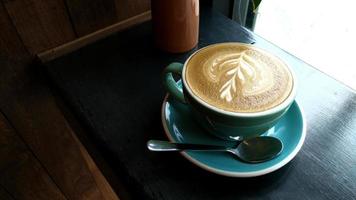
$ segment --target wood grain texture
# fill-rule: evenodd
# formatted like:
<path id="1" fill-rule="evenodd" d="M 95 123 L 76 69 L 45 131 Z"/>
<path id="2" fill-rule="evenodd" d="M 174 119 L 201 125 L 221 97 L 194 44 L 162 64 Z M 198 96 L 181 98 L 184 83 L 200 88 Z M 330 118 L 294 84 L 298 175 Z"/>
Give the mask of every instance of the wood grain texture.
<path id="1" fill-rule="evenodd" d="M 215 175 L 200 169 L 183 158 L 178 154 L 149 152 L 145 145 L 148 139 L 165 139 L 159 114 L 165 92 L 161 83 L 161 72 L 171 61 L 184 62 L 194 51 L 183 54 L 170 54 L 159 51 L 152 46 L 152 32 L 150 23 L 145 23 L 120 33 L 48 63 L 47 68 L 52 78 L 75 112 L 91 131 L 92 137 L 104 153 L 109 151 L 108 158 L 137 199 L 297 199 L 356 199 L 356 139 L 355 135 L 356 125 L 356 93 L 338 82 L 313 68 L 307 64 L 230 20 L 210 10 L 204 10 L 201 17 L 199 48 L 216 43 L 228 41 L 250 43 L 279 56 L 295 71 L 298 83 L 297 102 L 305 111 L 307 127 L 307 135 L 304 146 L 295 158 L 288 164 L 274 173 L 259 177 L 246 179 L 231 178 Z"/>
<path id="2" fill-rule="evenodd" d="M 14 200 L 14 198 L 10 195 L 12 194 L 9 194 L 0 184 L 0 199 L 3 200 Z"/>
<path id="3" fill-rule="evenodd" d="M 42 62 L 47 62 L 54 59 L 69 53 L 92 43 L 96 41 L 104 38 L 119 31 L 121 31 L 137 24 L 142 23 L 151 19 L 151 13 L 152 12 L 148 11 L 135 16 L 119 22 L 89 34 L 67 43 L 52 49 L 50 49 L 39 54 L 38 56 Z"/>
<path id="4" fill-rule="evenodd" d="M 85 148 L 80 142 L 76 136 L 76 135 L 72 134 L 75 139 L 78 145 L 86 163 L 87 163 L 90 171 L 91 172 L 96 183 L 98 188 L 99 188 L 102 193 L 103 199 L 108 200 L 116 200 L 120 199 L 118 197 L 109 184 L 99 169 L 96 165 L 93 160 L 90 156 Z"/>
<path id="5" fill-rule="evenodd" d="M 96 31 L 101 28 L 94 37 L 87 37 L 79 39 L 72 47 L 79 48 L 91 42 L 142 21 L 148 20 L 150 16 L 148 12 L 120 23 L 114 24 L 119 19 L 116 13 L 116 2 L 108 0 L 104 1 L 69 1 L 55 0 L 51 1 L 39 0 L 0 0 L 0 64 L 1 68 L 0 77 L 0 108 L 6 115 L 18 133 L 25 141 L 38 160 L 34 160 L 31 156 L 22 156 L 20 161 L 26 164 L 20 174 L 24 179 L 17 179 L 12 181 L 20 181 L 26 194 L 13 187 L 15 183 L 8 180 L 10 175 L 16 176 L 10 173 L 1 177 L 5 182 L 0 183 L 0 199 L 11 198 L 12 193 L 17 192 L 16 199 L 56 199 L 56 194 L 52 197 L 50 193 L 42 193 L 37 190 L 45 189 L 46 183 L 42 184 L 43 180 L 50 178 L 51 183 L 47 183 L 50 188 L 52 183 L 58 185 L 59 197 L 71 199 L 118 199 L 116 195 L 84 147 L 76 137 L 57 105 L 51 92 L 46 85 L 45 81 L 33 63 L 33 55 L 61 45 L 75 39 L 77 35 L 81 36 Z M 28 192 L 28 181 L 40 182 L 32 192 L 37 192 L 38 198 L 34 193 Z M 51 55 L 59 56 L 58 52 L 66 52 L 71 50 L 66 46 L 59 50 L 55 49 Z M 134 14 L 128 14 L 124 19 L 140 13 L 138 7 L 132 9 Z M 1 189 L 2 184 L 6 187 L 12 188 L 10 197 L 5 189 Z M 46 175 L 41 174 L 44 169 L 48 174 Z M 103 28 L 112 24 L 107 28 Z"/>
<path id="6" fill-rule="evenodd" d="M 13 73 L 9 68 L 17 66 L 13 63 L 1 67 L 4 73 L 0 75 L 1 82 L 0 93 L 2 97 L 0 101 L 0 107 L 6 114 L 16 129 L 47 170 L 53 179 L 63 192 L 69 199 L 101 199 L 103 198 L 77 144 L 72 136 L 72 131 L 54 101 L 53 97 L 48 88 L 45 87 L 43 82 L 39 82 L 39 77 L 32 75 L 30 79 L 20 72 Z M 20 84 L 19 80 L 23 81 Z"/>
<path id="7" fill-rule="evenodd" d="M 89 152 L 83 157 L 88 157 L 88 153 L 90 155 L 90 159 L 94 162 L 95 166 L 89 167 L 93 171 L 100 172 L 97 178 L 94 176 L 95 180 L 97 180 L 97 184 L 99 188 L 104 187 L 101 191 L 108 191 L 107 193 L 103 192 L 104 196 L 109 198 L 109 199 L 118 195 L 120 199 L 128 200 L 132 198 L 128 192 L 126 186 L 122 182 L 115 172 L 117 169 L 110 165 L 105 159 L 107 156 L 107 154 L 98 150 L 98 143 L 94 141 L 90 138 L 90 130 L 85 127 L 78 119 L 72 111 L 68 106 L 68 102 L 65 101 L 60 93 L 54 87 L 53 90 L 54 94 L 57 103 L 63 114 L 74 131 L 76 133 L 75 136 L 78 140 L 80 142 L 80 146 L 84 147 L 85 152 Z M 110 190 L 116 192 L 116 194 L 111 194 Z M 110 182 L 111 188 L 106 188 Z M 101 179 L 104 175 L 105 179 L 101 181 Z M 88 164 L 89 166 L 92 164 Z"/>
<path id="8" fill-rule="evenodd" d="M 21 40 L 19 38 L 16 29 L 14 28 L 10 18 L 9 17 L 5 8 L 3 5 L 2 1 L 0 1 L 0 31 L 1 29 L 0 36 L 0 62 L 6 60 L 10 60 L 18 62 L 28 62 L 30 58 L 30 57 L 27 50 L 26 49 L 23 45 Z"/>
<path id="9" fill-rule="evenodd" d="M 103 199 L 108 200 L 119 200 L 118 196 L 116 194 L 111 187 L 105 178 L 102 173 L 94 162 L 93 160 L 86 149 L 83 145 L 79 140 L 77 136 L 72 131 L 72 136 L 79 147 L 82 155 L 84 159 L 87 164 L 90 171 L 93 175 L 93 177 L 98 187 L 102 193 L 103 197 Z"/>
<path id="10" fill-rule="evenodd" d="M 40 200 L 41 199 L 46 200 L 50 198 L 53 199 L 62 200 L 66 199 L 46 171 L 32 154 L 27 147 L 17 135 L 12 127 L 8 123 L 4 116 L 0 112 L 0 184 L 7 190 L 2 192 L 0 187 L 0 199 L 11 199 L 11 195 L 16 199 L 31 200 L 36 199 Z"/>
<path id="11" fill-rule="evenodd" d="M 117 15 L 118 20 L 121 20 L 126 19 L 147 11 L 150 10 L 150 0 L 115 0 L 115 3 Z"/>
<path id="12" fill-rule="evenodd" d="M 104 199 L 102 193 L 99 189 L 77 143 L 73 137 L 72 131 L 61 112 L 57 106 L 53 96 L 35 65 L 31 64 L 34 57 L 26 50 L 17 34 L 16 30 L 12 25 L 1 1 L 0 6 L 0 60 L 1 64 L 0 83 L 0 109 L 4 112 L 16 131 L 23 139 L 52 179 L 63 193 L 68 199 Z M 36 167 L 34 170 L 38 170 L 34 161 L 29 160 L 29 165 Z M 29 179 L 33 178 L 36 182 L 38 174 L 34 173 L 34 177 L 28 176 Z M 5 187 L 12 184 L 11 182 L 6 182 Z M 27 163 L 28 157 L 23 158 Z M 25 174 L 30 172 L 24 171 Z"/>
<path id="13" fill-rule="evenodd" d="M 49 1 L 45 0 L 2 0 L 3 3 L 10 17 L 12 22 L 15 26 L 24 44 L 29 51 L 34 54 L 57 46 L 74 39 L 75 35 L 71 25 L 70 20 L 67 14 L 65 5 L 62 0 L 53 0 Z"/>
<path id="14" fill-rule="evenodd" d="M 97 30 L 117 22 L 117 17 L 115 7 L 115 0 L 84 0 L 86 1 L 80 0 L 66 0 L 66 2 L 71 18 L 74 28 L 76 32 L 77 36 L 82 36 L 93 32 Z"/>

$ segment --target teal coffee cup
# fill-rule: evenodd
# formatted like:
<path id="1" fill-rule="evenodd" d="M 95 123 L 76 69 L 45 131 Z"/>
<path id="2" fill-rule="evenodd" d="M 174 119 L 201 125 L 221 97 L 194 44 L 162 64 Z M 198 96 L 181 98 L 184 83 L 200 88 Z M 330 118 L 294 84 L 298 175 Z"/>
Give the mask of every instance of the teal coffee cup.
<path id="1" fill-rule="evenodd" d="M 209 133 L 226 140 L 240 140 L 261 135 L 275 125 L 288 110 L 295 98 L 296 92 L 296 88 L 295 77 L 293 73 L 285 63 L 277 57 L 265 51 L 248 44 L 238 43 L 220 43 L 205 47 L 197 51 L 188 58 L 184 64 L 175 62 L 167 66 L 163 73 L 163 83 L 169 94 L 182 103 L 190 107 L 191 112 L 197 122 Z M 220 96 L 224 105 L 229 106 L 229 102 L 233 103 L 244 100 L 246 110 L 242 111 L 227 109 L 216 104 L 209 102 L 210 97 Z M 195 78 L 201 80 L 201 76 L 210 72 L 215 73 L 213 76 L 216 80 L 211 81 L 207 80 L 207 84 L 213 85 L 202 89 L 200 93 L 197 89 L 192 88 L 189 82 L 195 82 Z M 248 102 L 249 98 L 252 101 L 261 102 L 265 101 L 272 106 L 257 109 L 259 105 L 254 108 L 254 104 Z M 276 65 L 283 65 L 283 73 L 272 73 L 274 63 Z M 221 79 L 229 78 L 229 84 L 219 83 L 219 76 L 215 74 L 217 70 L 221 75 Z M 209 90 L 216 83 L 222 85 L 221 89 L 216 91 L 217 94 Z M 284 98 L 279 98 L 275 91 L 283 90 Z M 180 76 L 181 80 L 176 81 L 173 77 L 174 74 Z M 195 67 L 197 68 L 201 67 L 202 71 L 196 70 L 190 70 Z M 282 80 L 284 76 L 288 78 L 288 82 Z M 272 98 L 279 99 L 278 103 L 274 102 Z M 239 94 L 234 91 L 246 91 Z M 197 88 L 204 84 L 197 83 Z M 288 85 L 289 89 L 283 89 L 287 87 L 283 85 Z M 189 72 L 190 77 L 187 77 L 187 72 Z"/>

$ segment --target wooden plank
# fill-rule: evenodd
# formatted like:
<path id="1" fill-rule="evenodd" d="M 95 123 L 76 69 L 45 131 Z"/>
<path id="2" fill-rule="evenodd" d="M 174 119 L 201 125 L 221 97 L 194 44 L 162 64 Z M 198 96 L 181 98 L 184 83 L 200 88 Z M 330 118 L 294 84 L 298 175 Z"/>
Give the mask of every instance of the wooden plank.
<path id="1" fill-rule="evenodd" d="M 64 102 L 64 101 L 57 91 L 54 89 L 53 94 L 57 104 L 71 127 L 74 131 L 72 135 L 80 150 L 84 159 L 86 162 L 95 180 L 98 187 L 102 192 L 104 199 L 109 200 L 118 200 L 118 197 L 94 161 L 92 157 L 93 151 L 97 156 L 97 152 L 93 144 L 88 144 L 87 131 L 85 131 L 81 125 L 76 119 Z M 101 165 L 105 164 L 103 160 L 101 159 L 99 164 Z M 91 153 L 89 154 L 87 149 L 88 147 Z M 111 173 L 110 176 L 114 176 Z M 121 190 L 120 191 L 120 197 L 121 195 Z M 123 199 L 128 199 L 127 197 Z"/>
<path id="2" fill-rule="evenodd" d="M 81 149 L 83 156 L 87 162 L 90 169 L 98 186 L 103 193 L 103 196 L 107 199 L 116 199 L 118 198 L 116 194 L 118 194 L 120 199 L 133 199 L 130 195 L 126 186 L 122 182 L 114 171 L 117 170 L 115 167 L 111 166 L 105 158 L 106 154 L 104 155 L 99 149 L 96 142 L 93 138 L 90 138 L 89 130 L 81 123 L 77 119 L 74 115 L 71 109 L 70 110 L 66 101 L 62 98 L 63 96 L 56 90 L 54 90 L 54 95 L 57 103 L 63 114 L 72 128 L 76 134 L 72 136 L 76 139 Z"/>
<path id="3" fill-rule="evenodd" d="M 121 20 L 126 19 L 139 14 L 143 12 L 146 12 L 150 10 L 150 0 L 116 0 L 115 2 L 117 13 L 118 20 Z"/>
<path id="4" fill-rule="evenodd" d="M 50 0 L 52 1 L 44 0 L 2 0 L 3 3 L 24 44 L 30 52 L 34 54 L 57 46 L 76 38 L 70 20 L 66 12 L 66 8 L 64 2 L 61 0 Z"/>
<path id="5" fill-rule="evenodd" d="M 2 97 L 0 100 L 0 107 L 6 114 L 16 129 L 29 146 L 30 148 L 38 158 L 54 180 L 69 199 L 103 199 L 102 194 L 97 185 L 84 159 L 80 150 L 72 136 L 72 131 L 62 114 L 55 103 L 52 95 L 43 82 L 37 81 L 38 77 L 34 76 L 29 80 L 24 73 L 9 70 L 10 67 L 14 67 L 14 63 L 1 66 L 4 73 L 0 74 L 1 83 L 0 88 L 0 93 Z M 18 80 L 27 80 L 22 83 Z"/>
<path id="6" fill-rule="evenodd" d="M 41 163 L 56 184 L 68 199 L 104 199 L 102 193 L 99 189 L 87 164 L 83 157 L 79 147 L 73 137 L 72 131 L 64 117 L 56 104 L 53 96 L 46 85 L 46 82 L 40 76 L 39 71 L 35 70 L 35 65 L 29 65 L 33 58 L 26 50 L 23 46 L 19 37 L 15 29 L 12 25 L 9 17 L 5 12 L 2 2 L 0 1 L 0 62 L 1 67 L 0 80 L 0 108 L 6 115 L 15 129 Z M 35 163 L 26 157 L 20 159 L 29 163 L 28 165 L 36 166 Z M 36 176 L 27 175 L 29 179 L 36 178 L 40 174 L 32 173 Z M 39 170 L 39 166 L 32 170 Z M 31 172 L 25 171 L 25 175 Z"/>
<path id="7" fill-rule="evenodd" d="M 5 188 L 6 192 L 2 192 L 0 187 L 0 199 L 12 199 L 11 196 L 17 199 L 35 199 L 39 200 L 55 199 L 62 200 L 66 199 L 65 197 L 51 179 L 45 170 L 17 135 L 12 127 L 8 123 L 2 114 L 0 112 L 0 185 Z"/>
<path id="8" fill-rule="evenodd" d="M 25 62 L 29 58 L 27 50 L 24 47 L 21 41 L 17 36 L 17 33 L 10 20 L 5 8 L 4 7 L 2 3 L 2 1 L 0 1 L 0 48 L 1 46 L 0 53 L 0 62 L 6 59 L 19 62 Z"/>
<path id="9" fill-rule="evenodd" d="M 0 199 L 3 200 L 14 200 L 14 199 L 0 184 Z"/>
<path id="10" fill-rule="evenodd" d="M 100 190 L 101 191 L 102 191 L 103 198 L 107 200 L 119 200 L 118 196 L 116 194 L 111 187 L 103 175 L 90 156 L 85 148 L 78 139 L 75 134 L 72 134 L 72 135 L 80 149 L 80 150 L 85 161 L 88 165 L 89 169 L 90 170 L 97 185 Z"/>
<path id="11" fill-rule="evenodd" d="M 117 20 L 116 12 L 115 7 L 115 0 L 75 0 L 77 1 L 70 0 L 66 0 L 66 2 L 73 25 L 76 32 L 78 36 L 82 36 L 93 32 L 97 30 L 112 24 L 116 22 Z"/>
<path id="12" fill-rule="evenodd" d="M 50 49 L 39 54 L 38 55 L 42 62 L 46 62 L 54 59 L 76 50 L 87 45 L 104 38 L 119 31 L 126 29 L 137 24 L 142 23 L 151 19 L 151 13 L 152 12 L 148 11 L 138 15 L 122 21 L 107 27 L 99 30 L 95 32 L 82 37 L 52 49 Z"/>

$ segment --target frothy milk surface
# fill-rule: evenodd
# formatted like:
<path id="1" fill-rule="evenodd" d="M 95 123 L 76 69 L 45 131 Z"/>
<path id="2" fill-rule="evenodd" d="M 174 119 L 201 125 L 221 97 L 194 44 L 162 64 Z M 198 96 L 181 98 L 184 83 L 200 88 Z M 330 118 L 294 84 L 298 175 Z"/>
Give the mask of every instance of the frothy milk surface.
<path id="1" fill-rule="evenodd" d="M 207 103 L 213 106 L 227 111 L 238 112 L 258 112 L 270 109 L 282 103 L 290 95 L 293 85 L 293 79 L 291 73 L 284 62 L 280 61 L 277 57 L 271 55 L 252 46 L 238 43 L 225 43 L 210 46 L 201 50 L 197 53 L 188 61 L 185 72 L 185 78 L 189 87 L 196 96 Z"/>

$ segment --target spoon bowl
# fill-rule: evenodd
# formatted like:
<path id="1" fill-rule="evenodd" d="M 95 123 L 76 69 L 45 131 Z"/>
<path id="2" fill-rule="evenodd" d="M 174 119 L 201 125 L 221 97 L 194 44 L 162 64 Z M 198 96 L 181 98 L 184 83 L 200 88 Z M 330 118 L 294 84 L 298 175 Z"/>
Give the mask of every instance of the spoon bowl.
<path id="1" fill-rule="evenodd" d="M 277 138 L 268 136 L 263 136 L 261 137 L 256 137 L 243 140 L 239 142 L 234 146 L 230 147 L 213 145 L 197 144 L 176 143 L 172 143 L 167 141 L 153 140 L 148 140 L 147 145 L 148 149 L 152 151 L 219 151 L 232 153 L 234 155 L 240 160 L 244 162 L 251 163 L 259 163 L 267 161 L 272 159 L 279 155 L 283 149 L 283 145 L 281 141 Z"/>

